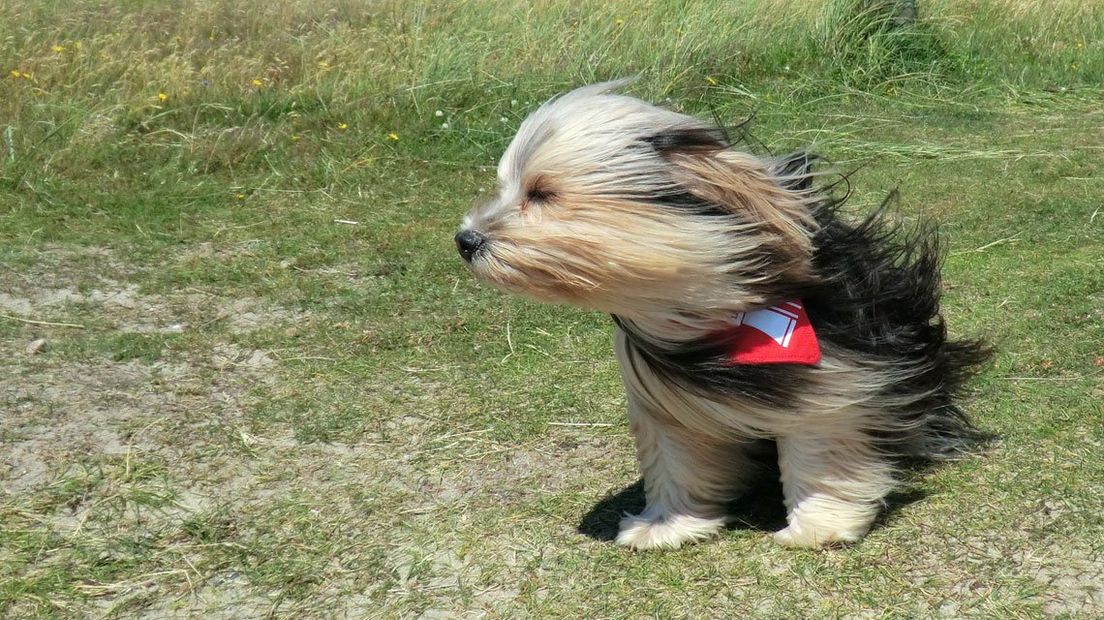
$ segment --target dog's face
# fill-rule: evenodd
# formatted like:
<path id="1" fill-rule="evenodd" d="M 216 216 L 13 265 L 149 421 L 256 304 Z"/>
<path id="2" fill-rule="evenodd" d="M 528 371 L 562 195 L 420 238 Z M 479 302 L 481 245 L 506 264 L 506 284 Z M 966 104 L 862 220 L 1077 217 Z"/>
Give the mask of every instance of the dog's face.
<path id="1" fill-rule="evenodd" d="M 659 313 L 696 316 L 718 307 L 730 311 L 735 301 L 759 302 L 772 282 L 802 277 L 808 273 L 811 223 L 802 192 L 784 190 L 769 162 L 730 149 L 722 132 L 697 119 L 651 105 L 634 98 L 608 93 L 614 85 L 597 85 L 580 89 L 546 103 L 524 122 L 499 163 L 496 195 L 467 214 L 456 238 L 459 251 L 477 276 L 506 290 L 547 301 L 556 301 L 628 316 Z"/>

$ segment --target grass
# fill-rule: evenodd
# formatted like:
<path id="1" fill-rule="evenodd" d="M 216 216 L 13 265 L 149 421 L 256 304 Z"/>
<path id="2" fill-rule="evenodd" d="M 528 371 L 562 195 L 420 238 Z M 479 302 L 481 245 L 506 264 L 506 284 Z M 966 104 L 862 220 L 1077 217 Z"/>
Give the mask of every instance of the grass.
<path id="1" fill-rule="evenodd" d="M 213 2 L 35 2 L 0 4 L 0 449 L 0 611 L 4 617 L 550 617 L 643 618 L 876 616 L 1089 617 L 1104 613 L 1101 531 L 1104 427 L 1104 224 L 1101 146 L 1104 140 L 1104 3 L 1062 0 L 1043 11 L 1025 0 L 920 0 L 920 22 L 899 28 L 853 1 L 639 2 Z M 898 186 L 901 217 L 940 221 L 948 243 L 946 312 L 956 334 L 985 334 L 999 345 L 996 363 L 978 380 L 969 410 L 1000 441 L 990 452 L 912 479 L 881 526 L 857 547 L 819 552 L 777 549 L 762 532 L 778 524 L 777 489 L 766 489 L 746 507 L 746 524 L 707 544 L 663 554 L 630 554 L 604 540 L 621 509 L 635 502 L 633 452 L 606 318 L 506 297 L 473 283 L 456 257 L 450 237 L 461 214 L 492 186 L 494 162 L 523 117 L 549 95 L 586 81 L 639 74 L 633 93 L 724 120 L 756 115 L 755 134 L 773 151 L 812 146 L 842 166 L 855 167 L 853 208 L 859 212 Z M 40 336 L 49 346 L 34 356 L 24 346 Z M 27 321 L 81 324 L 82 330 Z"/>

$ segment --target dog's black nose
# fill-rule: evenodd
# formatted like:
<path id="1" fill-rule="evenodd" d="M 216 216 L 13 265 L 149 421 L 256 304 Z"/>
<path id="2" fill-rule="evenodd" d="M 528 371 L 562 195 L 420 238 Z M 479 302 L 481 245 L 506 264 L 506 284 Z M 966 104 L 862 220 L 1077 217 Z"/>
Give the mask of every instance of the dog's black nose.
<path id="1" fill-rule="evenodd" d="M 455 241 L 459 252 L 465 261 L 470 262 L 475 254 L 484 246 L 487 240 L 484 235 L 473 230 L 464 230 L 455 235 Z"/>

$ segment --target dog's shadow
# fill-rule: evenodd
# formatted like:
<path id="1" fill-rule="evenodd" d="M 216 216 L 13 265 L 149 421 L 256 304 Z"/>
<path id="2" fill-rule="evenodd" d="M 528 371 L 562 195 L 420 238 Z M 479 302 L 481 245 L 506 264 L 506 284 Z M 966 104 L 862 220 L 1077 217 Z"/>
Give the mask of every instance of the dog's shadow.
<path id="1" fill-rule="evenodd" d="M 768 474 L 739 498 L 728 505 L 729 523 L 727 530 L 747 530 L 765 532 L 774 532 L 786 526 L 786 515 L 781 484 L 777 476 L 772 477 Z M 638 514 L 645 508 L 645 502 L 643 479 L 598 501 L 582 518 L 577 528 L 580 534 L 599 541 L 613 541 L 616 537 L 620 520 L 627 514 Z M 927 493 L 913 488 L 892 493 L 886 499 L 886 505 L 873 528 L 883 527 L 897 510 L 925 497 Z"/>
<path id="2" fill-rule="evenodd" d="M 738 500 L 731 503 L 728 513 L 732 519 L 727 529 L 770 531 L 781 529 L 786 524 L 781 485 L 776 482 L 762 484 L 750 489 Z M 633 484 L 603 498 L 595 504 L 581 520 L 577 529 L 579 533 L 596 540 L 611 541 L 616 537 L 620 520 L 627 514 L 636 514 L 644 510 L 645 502 L 643 480 L 639 480 Z"/>

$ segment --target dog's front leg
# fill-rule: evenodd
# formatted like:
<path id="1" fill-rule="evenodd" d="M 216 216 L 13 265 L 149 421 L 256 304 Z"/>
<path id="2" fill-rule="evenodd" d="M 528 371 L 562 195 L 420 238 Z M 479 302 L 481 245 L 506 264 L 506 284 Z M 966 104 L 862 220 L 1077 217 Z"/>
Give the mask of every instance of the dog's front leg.
<path id="1" fill-rule="evenodd" d="M 639 465 L 644 481 L 646 504 L 644 511 L 637 515 L 627 515 L 621 522 L 617 543 L 637 549 L 672 548 L 708 537 L 720 531 L 725 524 L 724 504 L 742 490 L 743 483 L 754 470 L 747 453 L 753 444 L 734 441 L 732 435 L 692 409 L 692 399 L 658 375 L 627 340 L 625 333 L 618 329 L 615 335 L 615 348 L 627 394 L 630 426 L 636 442 Z"/>
<path id="2" fill-rule="evenodd" d="M 794 434 L 778 438 L 779 461 L 789 526 L 774 534 L 775 541 L 786 546 L 818 547 L 831 544 L 855 542 L 866 534 L 883 504 L 883 499 L 894 486 L 892 468 L 866 434 L 859 430 L 833 429 L 832 433 Z"/>
<path id="3" fill-rule="evenodd" d="M 739 451 L 692 433 L 665 414 L 650 409 L 630 395 L 630 427 L 635 438 L 640 469 L 644 480 L 646 507 L 642 513 L 625 517 L 621 522 L 617 543 L 637 549 L 677 548 L 686 543 L 706 538 L 720 531 L 725 524 L 724 502 L 731 497 L 732 481 L 728 471 L 742 457 Z"/>

